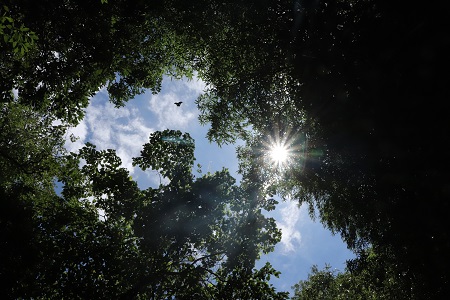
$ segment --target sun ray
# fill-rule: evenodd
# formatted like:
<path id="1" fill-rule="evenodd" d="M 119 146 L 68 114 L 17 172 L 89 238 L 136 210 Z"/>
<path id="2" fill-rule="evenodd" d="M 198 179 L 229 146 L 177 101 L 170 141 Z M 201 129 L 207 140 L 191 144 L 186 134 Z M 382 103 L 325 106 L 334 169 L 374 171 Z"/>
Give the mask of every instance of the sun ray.
<path id="1" fill-rule="evenodd" d="M 283 144 L 279 143 L 278 143 L 274 145 L 269 149 L 269 153 L 271 158 L 277 165 L 281 165 L 287 161 L 289 155 L 288 150 Z"/>
<path id="2" fill-rule="evenodd" d="M 303 164 L 306 158 L 305 152 L 306 148 L 306 139 L 305 135 L 296 131 L 286 130 L 282 131 L 277 128 L 272 134 L 268 135 L 263 143 L 263 151 L 265 159 L 265 164 L 275 171 L 280 174 L 290 168 L 296 168 Z"/>

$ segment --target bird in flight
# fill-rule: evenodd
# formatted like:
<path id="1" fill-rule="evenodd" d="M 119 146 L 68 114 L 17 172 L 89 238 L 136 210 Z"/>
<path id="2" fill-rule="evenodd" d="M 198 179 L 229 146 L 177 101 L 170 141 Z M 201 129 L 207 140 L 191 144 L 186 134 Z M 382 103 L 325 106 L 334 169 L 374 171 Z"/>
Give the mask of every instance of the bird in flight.
<path id="1" fill-rule="evenodd" d="M 181 102 L 175 102 L 174 104 L 178 106 L 179 106 L 184 102 L 179 101 Z"/>

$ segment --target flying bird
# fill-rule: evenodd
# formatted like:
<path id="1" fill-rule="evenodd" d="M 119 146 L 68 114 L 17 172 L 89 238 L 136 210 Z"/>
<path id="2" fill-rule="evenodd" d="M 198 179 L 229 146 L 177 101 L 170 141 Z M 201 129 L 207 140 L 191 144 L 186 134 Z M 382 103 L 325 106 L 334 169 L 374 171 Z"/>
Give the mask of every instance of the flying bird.
<path id="1" fill-rule="evenodd" d="M 179 101 L 181 102 L 175 102 L 174 104 L 178 106 L 179 106 L 184 102 Z"/>

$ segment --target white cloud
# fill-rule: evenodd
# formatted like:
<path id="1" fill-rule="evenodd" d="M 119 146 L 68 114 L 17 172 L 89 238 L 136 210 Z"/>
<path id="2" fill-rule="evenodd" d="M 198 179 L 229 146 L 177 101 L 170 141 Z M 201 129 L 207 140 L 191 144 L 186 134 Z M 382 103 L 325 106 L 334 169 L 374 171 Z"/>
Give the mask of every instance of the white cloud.
<path id="1" fill-rule="evenodd" d="M 86 123 L 83 119 L 76 127 L 72 127 L 68 129 L 66 136 L 66 140 L 65 147 L 68 151 L 72 152 L 76 152 L 77 151 L 84 146 L 85 140 L 86 142 L 87 131 L 87 127 Z M 71 136 L 78 138 L 77 139 L 74 143 L 70 139 Z"/>
<path id="2" fill-rule="evenodd" d="M 193 79 L 191 80 L 182 80 L 183 85 L 190 90 L 195 94 L 200 94 L 204 91 L 206 87 L 206 83 L 204 82 L 199 78 L 195 75 Z"/>
<path id="3" fill-rule="evenodd" d="M 157 125 L 158 130 L 171 129 L 176 129 L 185 130 L 191 123 L 196 122 L 197 115 L 196 110 L 193 110 L 194 104 L 190 103 L 183 99 L 183 95 L 179 94 L 171 93 L 152 95 L 149 102 L 149 108 L 157 117 L 158 122 Z M 179 106 L 178 106 L 173 103 L 181 101 L 184 102 Z"/>
<path id="4" fill-rule="evenodd" d="M 148 98 L 146 104 L 152 114 L 142 106 L 142 102 L 137 99 L 132 100 L 124 107 L 117 109 L 108 100 L 108 95 L 104 87 L 99 90 L 95 96 L 91 99 L 90 104 L 85 111 L 85 116 L 78 126 L 69 129 L 66 138 L 66 148 L 70 151 L 77 151 L 87 142 L 93 143 L 99 150 L 110 149 L 115 149 L 117 155 L 121 158 L 123 166 L 127 168 L 134 177 L 146 178 L 144 186 L 148 184 L 155 186 L 159 185 L 160 179 L 157 173 L 152 171 L 143 172 L 132 166 L 132 157 L 139 156 L 143 145 L 148 141 L 149 134 L 155 130 L 176 129 L 187 131 L 190 126 L 197 124 L 198 111 L 194 102 L 199 93 L 206 87 L 202 81 L 195 78 L 191 80 L 165 80 L 165 85 L 169 87 L 168 92 L 162 92 L 157 95 L 152 95 L 148 101 L 149 94 L 143 94 L 141 99 Z M 70 142 L 71 134 L 79 139 L 74 142 Z M 183 101 L 182 105 L 178 107 L 173 102 Z M 161 183 L 166 183 L 167 179 L 163 179 Z"/>
<path id="5" fill-rule="evenodd" d="M 163 87 L 162 92 L 156 95 L 152 95 L 148 101 L 148 108 L 156 117 L 156 125 L 158 130 L 171 129 L 176 129 L 184 131 L 193 126 L 197 126 L 198 110 L 195 104 L 195 101 L 200 94 L 204 91 L 206 84 L 200 79 L 195 76 L 191 81 L 186 78 L 179 80 L 174 80 L 170 78 L 164 78 Z M 176 106 L 174 103 L 180 101 L 184 102 L 180 106 Z"/>
<path id="6" fill-rule="evenodd" d="M 194 76 L 193 80 L 165 80 L 164 85 L 168 87 L 167 92 L 162 91 L 159 95 L 144 94 L 128 102 L 126 106 L 118 109 L 108 101 L 108 94 L 104 87 L 100 88 L 96 95 L 91 99 L 90 104 L 85 111 L 85 116 L 78 126 L 69 129 L 66 138 L 66 149 L 74 152 L 83 147 L 86 142 L 94 143 L 99 150 L 110 149 L 115 149 L 117 155 L 122 159 L 122 165 L 128 169 L 135 179 L 142 176 L 146 178 L 144 186 L 148 184 L 155 186 L 159 185 L 160 179 L 157 173 L 153 171 L 143 172 L 132 166 L 132 157 L 139 156 L 143 145 L 148 141 L 149 134 L 155 130 L 176 129 L 187 131 L 197 124 L 198 111 L 195 104 L 195 99 L 205 89 L 205 84 Z M 79 139 L 74 142 L 69 141 L 71 134 Z M 147 100 L 146 104 L 142 105 L 138 98 Z M 182 105 L 178 107 L 173 102 L 183 101 Z M 167 179 L 162 178 L 162 183 L 166 183 Z"/>
<path id="7" fill-rule="evenodd" d="M 73 143 L 70 140 L 66 141 L 66 148 L 70 151 L 75 151 L 83 146 L 85 142 L 90 142 L 97 146 L 98 150 L 111 149 L 115 149 L 117 155 L 121 158 L 123 167 L 126 167 L 132 175 L 136 171 L 132 165 L 132 157 L 139 156 L 143 144 L 147 142 L 149 134 L 153 131 L 145 122 L 142 118 L 138 109 L 131 105 L 118 109 L 105 98 L 100 91 L 92 100 L 86 111 L 85 117 L 78 126 L 69 130 L 68 139 L 71 133 L 80 139 Z"/>
<path id="8" fill-rule="evenodd" d="M 13 93 L 14 100 L 17 100 L 19 96 L 19 93 L 18 89 L 14 89 L 16 88 L 12 89 L 12 93 Z"/>
<path id="9" fill-rule="evenodd" d="M 301 241 L 301 235 L 297 228 L 296 224 L 299 221 L 301 212 L 297 205 L 297 203 L 293 201 L 288 201 L 284 203 L 283 202 L 282 207 L 278 206 L 277 209 L 280 209 L 281 216 L 281 220 L 277 221 L 277 225 L 280 229 L 282 233 L 281 243 L 283 246 L 283 253 L 286 254 L 290 252 L 294 252 L 299 246 Z"/>

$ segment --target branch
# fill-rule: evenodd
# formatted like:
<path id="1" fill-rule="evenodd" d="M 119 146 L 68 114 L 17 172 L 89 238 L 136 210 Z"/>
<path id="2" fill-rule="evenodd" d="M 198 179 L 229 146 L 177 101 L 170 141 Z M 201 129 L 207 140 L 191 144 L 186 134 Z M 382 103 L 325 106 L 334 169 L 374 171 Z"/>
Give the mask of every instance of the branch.
<path id="1" fill-rule="evenodd" d="M 207 258 L 219 255 L 225 255 L 226 253 L 225 251 L 221 251 L 221 252 L 214 253 L 198 258 L 191 263 L 191 265 L 193 265 L 199 261 L 204 259 Z"/>
<path id="2" fill-rule="evenodd" d="M 163 278 L 166 276 L 184 276 L 188 273 L 196 269 L 200 269 L 205 271 L 212 275 L 221 281 L 226 282 L 220 275 L 209 269 L 199 265 L 194 267 L 195 263 L 207 258 L 226 254 L 226 252 L 222 251 L 220 252 L 214 253 L 200 257 L 193 261 L 187 265 L 188 267 L 181 271 L 164 271 L 152 273 L 144 277 L 135 285 L 127 291 L 122 294 L 118 299 L 121 300 L 127 300 L 136 298 L 139 293 L 144 291 L 148 284 L 151 283 L 154 278 Z"/>

